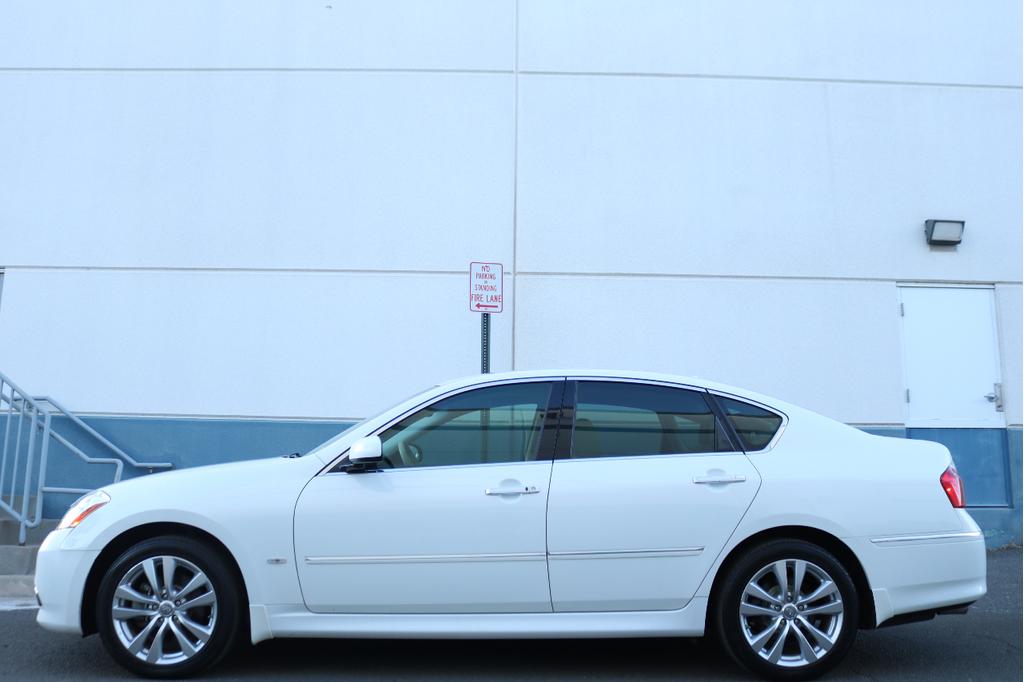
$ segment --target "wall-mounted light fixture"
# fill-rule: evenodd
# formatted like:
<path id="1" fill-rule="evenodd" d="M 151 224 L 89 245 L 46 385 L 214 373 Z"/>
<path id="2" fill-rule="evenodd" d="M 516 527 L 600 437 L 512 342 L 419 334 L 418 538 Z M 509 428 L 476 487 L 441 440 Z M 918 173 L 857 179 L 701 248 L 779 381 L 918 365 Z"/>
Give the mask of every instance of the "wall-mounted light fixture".
<path id="1" fill-rule="evenodd" d="M 931 245 L 958 245 L 962 240 L 965 225 L 965 221 L 949 220 L 938 220 L 933 219 L 925 221 L 925 230 L 927 243 Z"/>

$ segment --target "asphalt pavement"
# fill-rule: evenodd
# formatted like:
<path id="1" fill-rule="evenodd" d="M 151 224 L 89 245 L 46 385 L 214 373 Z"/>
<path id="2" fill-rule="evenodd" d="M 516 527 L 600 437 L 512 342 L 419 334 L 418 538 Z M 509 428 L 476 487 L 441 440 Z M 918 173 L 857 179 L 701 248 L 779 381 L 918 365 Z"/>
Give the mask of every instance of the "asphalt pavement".
<path id="1" fill-rule="evenodd" d="M 203 678 L 211 680 L 480 680 L 750 680 L 711 640 L 645 639 L 641 640 L 440 641 L 382 640 L 275 640 L 241 650 Z M 1021 681 L 1022 677 L 1022 556 L 1020 548 L 989 553 L 989 593 L 965 615 L 942 616 L 926 622 L 860 632 L 851 654 L 827 680 Z M 5 610 L 0 603 L 0 680 L 100 680 L 132 678 L 109 659 L 97 637 L 82 638 L 45 632 L 35 624 L 35 609 Z"/>

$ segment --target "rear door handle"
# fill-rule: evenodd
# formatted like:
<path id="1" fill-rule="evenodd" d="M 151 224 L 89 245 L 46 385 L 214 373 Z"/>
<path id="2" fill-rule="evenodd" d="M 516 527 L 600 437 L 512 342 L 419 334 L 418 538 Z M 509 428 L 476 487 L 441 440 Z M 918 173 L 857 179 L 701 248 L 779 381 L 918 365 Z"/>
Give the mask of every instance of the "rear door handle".
<path id="1" fill-rule="evenodd" d="M 723 475 L 717 475 L 697 476 L 693 477 L 692 482 L 695 484 L 727 484 L 744 482 L 747 478 L 743 475 L 731 475 L 725 474 Z"/>
<path id="2" fill-rule="evenodd" d="M 510 496 L 536 494 L 540 492 L 536 486 L 521 486 L 523 487 L 507 488 L 487 488 L 483 491 L 485 495 L 496 496 Z"/>

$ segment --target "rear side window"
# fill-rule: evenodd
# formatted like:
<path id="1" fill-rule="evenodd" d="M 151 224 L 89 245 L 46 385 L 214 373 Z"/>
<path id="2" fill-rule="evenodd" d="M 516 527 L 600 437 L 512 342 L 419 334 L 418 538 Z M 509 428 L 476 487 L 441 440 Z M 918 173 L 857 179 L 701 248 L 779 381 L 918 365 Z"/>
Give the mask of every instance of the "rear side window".
<path id="1" fill-rule="evenodd" d="M 616 382 L 580 381 L 578 385 L 571 457 L 576 458 L 715 452 L 722 435 L 716 427 L 715 417 L 703 395 L 693 391 L 652 385 Z"/>
<path id="2" fill-rule="evenodd" d="M 751 451 L 764 449 L 771 441 L 781 426 L 783 419 L 780 415 L 760 407 L 737 400 L 718 396 L 719 402 L 746 450 Z"/>

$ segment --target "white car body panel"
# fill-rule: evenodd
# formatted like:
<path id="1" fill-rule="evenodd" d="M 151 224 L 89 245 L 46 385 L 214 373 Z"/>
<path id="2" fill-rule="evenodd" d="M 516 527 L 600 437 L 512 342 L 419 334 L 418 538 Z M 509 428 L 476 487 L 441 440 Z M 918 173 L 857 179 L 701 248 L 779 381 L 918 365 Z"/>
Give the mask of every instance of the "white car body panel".
<path id="1" fill-rule="evenodd" d="M 440 385 L 350 429 L 302 458 L 259 460 L 152 475 L 103 488 L 112 499 L 75 529 L 52 532 L 40 549 L 36 577 L 40 625 L 57 631 L 82 632 L 82 597 L 88 573 L 103 549 L 122 533 L 148 523 L 175 523 L 194 527 L 219 539 L 238 564 L 248 595 L 253 642 L 273 637 L 610 637 L 702 634 L 714 579 L 730 551 L 755 534 L 788 525 L 829 533 L 852 551 L 866 575 L 878 624 L 895 615 L 971 602 L 985 593 L 985 541 L 966 511 L 951 508 L 938 479 L 952 459 L 939 444 L 872 436 L 803 409 L 755 393 L 710 382 L 667 375 L 601 371 L 522 372 L 472 377 Z M 618 378 L 696 386 L 765 405 L 789 418 L 784 430 L 768 450 L 762 452 L 650 457 L 663 460 L 645 471 L 638 458 L 611 458 L 588 468 L 595 460 L 561 460 L 509 465 L 492 464 L 403 471 L 433 482 L 419 493 L 388 497 L 383 476 L 323 473 L 352 443 L 440 396 L 473 386 L 530 378 Z M 423 593 L 394 583 L 435 570 L 431 583 L 457 576 L 441 601 L 424 601 Z M 483 496 L 481 488 L 507 480 L 537 486 L 542 493 L 505 500 Z M 745 476 L 746 481 L 720 489 L 692 484 L 692 477 L 716 471 Z M 304 558 L 386 556 L 387 563 L 341 562 L 313 567 Z M 620 550 L 625 558 L 570 559 L 558 553 Z M 520 509 L 530 521 L 513 529 L 500 512 Z M 550 564 L 552 579 L 546 605 L 536 579 Z M 355 591 L 336 593 L 335 575 L 354 581 Z M 672 500 L 673 484 L 704 498 Z M 666 483 L 640 496 L 637 486 L 664 476 Z M 664 555 L 635 557 L 627 550 L 668 550 Z M 497 582 L 503 585 L 501 598 L 484 598 Z M 491 556 L 487 559 L 447 563 L 462 555 Z M 687 517 L 703 527 L 678 532 Z M 387 505 L 372 511 L 358 509 L 387 498 Z M 359 596 L 359 590 L 387 592 L 384 597 Z M 406 563 L 389 560 L 399 554 L 414 560 Z M 708 513 L 708 504 L 720 506 L 721 513 Z M 636 580 L 643 589 L 622 590 Z M 547 514 L 542 533 L 534 525 Z M 502 532 L 487 533 L 487 523 Z M 700 554 L 682 551 L 702 546 Z"/>
<path id="2" fill-rule="evenodd" d="M 556 460 L 548 508 L 548 543 L 551 598 L 555 612 L 678 610 L 685 607 L 754 498 L 761 478 L 743 453 L 716 453 L 707 455 L 680 455 Z M 704 478 L 742 478 L 730 483 L 694 483 Z"/>
<path id="3" fill-rule="evenodd" d="M 63 550 L 62 545 L 72 529 L 51 532 L 44 540 L 37 556 L 35 579 L 36 593 L 47 595 L 47 606 L 39 610 L 37 618 L 39 624 L 48 629 L 58 632 L 80 634 L 82 630 L 80 614 L 84 587 L 90 569 L 101 550 Z"/>
<path id="4" fill-rule="evenodd" d="M 327 473 L 312 480 L 303 492 L 295 511 L 295 555 L 306 604 L 312 612 L 389 613 L 551 612 L 545 548 L 545 508 L 552 463 L 548 461 L 516 463 L 398 469 L 372 474 Z M 538 492 L 519 496 L 485 495 L 485 489 L 529 487 Z"/>
<path id="5" fill-rule="evenodd" d="M 965 530 L 958 533 L 941 533 L 912 536 L 885 536 L 885 540 L 896 539 L 900 542 L 882 544 L 865 538 L 851 538 L 846 541 L 869 573 L 873 588 L 877 624 L 893 616 L 934 608 L 970 603 L 984 596 L 986 589 L 986 562 L 984 540 L 976 524 L 965 512 Z"/>
<path id="6" fill-rule="evenodd" d="M 686 607 L 677 610 L 638 612 L 588 612 L 531 614 L 525 613 L 493 614 L 413 614 L 401 615 L 379 614 L 315 614 L 298 607 L 258 607 L 260 622 L 267 624 L 253 634 L 253 643 L 274 637 L 400 638 L 405 639 L 431 638 L 484 639 L 507 638 L 610 638 L 676 636 L 700 636 L 704 632 L 707 598 L 694 598 Z"/>
<path id="7" fill-rule="evenodd" d="M 195 527 L 217 538 L 228 550 L 239 565 L 251 603 L 302 603 L 293 563 L 292 522 L 295 500 L 301 490 L 323 465 L 311 458 L 272 458 L 174 471 L 135 479 L 103 488 L 111 495 L 111 502 L 97 511 L 84 523 L 67 535 L 61 550 L 101 549 L 121 533 L 143 524 L 173 522 Z M 270 564 L 268 560 L 286 558 L 286 564 Z"/>

